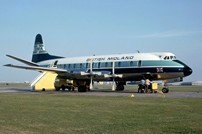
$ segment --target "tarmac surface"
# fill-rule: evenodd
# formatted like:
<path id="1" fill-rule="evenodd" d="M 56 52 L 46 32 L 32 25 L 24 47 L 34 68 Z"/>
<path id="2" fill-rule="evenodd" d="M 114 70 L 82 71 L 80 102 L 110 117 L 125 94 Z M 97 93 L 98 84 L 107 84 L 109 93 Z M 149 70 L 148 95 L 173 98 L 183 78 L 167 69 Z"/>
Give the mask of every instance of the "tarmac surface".
<path id="1" fill-rule="evenodd" d="M 112 89 L 100 89 L 90 90 L 92 91 L 82 93 L 77 91 L 77 90 L 71 92 L 67 91 L 39 91 L 41 92 L 32 91 L 30 87 L 0 87 L 0 94 L 54 94 L 63 95 L 85 96 L 117 96 L 134 97 L 158 97 L 175 98 L 202 98 L 202 92 L 171 92 L 164 94 L 162 92 L 156 93 L 138 93 L 134 91 L 126 91 L 114 92 L 110 90 Z"/>

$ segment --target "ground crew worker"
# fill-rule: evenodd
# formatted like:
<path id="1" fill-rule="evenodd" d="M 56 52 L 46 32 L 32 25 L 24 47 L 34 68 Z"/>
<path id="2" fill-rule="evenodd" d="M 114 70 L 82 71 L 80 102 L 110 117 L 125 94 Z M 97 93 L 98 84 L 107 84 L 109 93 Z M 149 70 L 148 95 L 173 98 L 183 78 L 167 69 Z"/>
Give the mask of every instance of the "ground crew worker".
<path id="1" fill-rule="evenodd" d="M 142 92 L 140 93 L 145 92 L 145 80 L 143 79 L 140 81 L 139 88 L 140 89 L 142 90 L 139 92 Z"/>
<path id="2" fill-rule="evenodd" d="M 141 85 L 145 85 L 145 80 L 143 78 L 140 82 Z"/>
<path id="3" fill-rule="evenodd" d="M 148 79 L 146 79 L 145 82 L 145 88 L 146 92 L 150 92 L 150 88 L 149 90 L 151 83 L 152 82 Z"/>

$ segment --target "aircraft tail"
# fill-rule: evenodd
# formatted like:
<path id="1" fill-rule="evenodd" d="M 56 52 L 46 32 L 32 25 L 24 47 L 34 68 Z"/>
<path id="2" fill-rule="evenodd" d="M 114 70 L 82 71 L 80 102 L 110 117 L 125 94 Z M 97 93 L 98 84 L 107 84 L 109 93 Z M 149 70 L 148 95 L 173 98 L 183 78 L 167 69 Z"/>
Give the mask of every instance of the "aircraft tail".
<path id="1" fill-rule="evenodd" d="M 34 49 L 32 57 L 32 62 L 36 62 L 35 63 L 47 60 L 55 59 L 60 58 L 64 58 L 59 56 L 49 55 L 49 54 L 45 49 L 42 38 L 41 34 L 37 34 L 35 39 L 34 48 Z"/>

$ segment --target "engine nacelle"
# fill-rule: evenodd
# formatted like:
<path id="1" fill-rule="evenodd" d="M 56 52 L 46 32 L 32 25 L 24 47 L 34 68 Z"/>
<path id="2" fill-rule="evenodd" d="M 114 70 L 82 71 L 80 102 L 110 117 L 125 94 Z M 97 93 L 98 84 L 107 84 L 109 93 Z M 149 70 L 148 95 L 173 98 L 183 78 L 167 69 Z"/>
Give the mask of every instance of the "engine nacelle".
<path id="1" fill-rule="evenodd" d="M 179 77 L 181 78 L 177 78 L 164 80 L 165 83 L 169 83 L 182 82 L 183 80 L 183 78 Z"/>

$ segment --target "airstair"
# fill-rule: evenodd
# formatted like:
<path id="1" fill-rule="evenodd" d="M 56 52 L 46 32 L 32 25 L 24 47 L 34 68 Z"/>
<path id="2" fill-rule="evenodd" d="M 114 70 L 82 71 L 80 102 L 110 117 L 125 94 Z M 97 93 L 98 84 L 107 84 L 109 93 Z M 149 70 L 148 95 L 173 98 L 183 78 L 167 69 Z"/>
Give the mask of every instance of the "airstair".
<path id="1" fill-rule="evenodd" d="M 32 83 L 31 84 L 32 90 L 35 91 L 47 91 L 56 90 L 54 85 L 55 81 L 56 78 L 58 74 L 57 74 L 53 72 L 44 72 L 42 73 L 34 79 Z"/>

